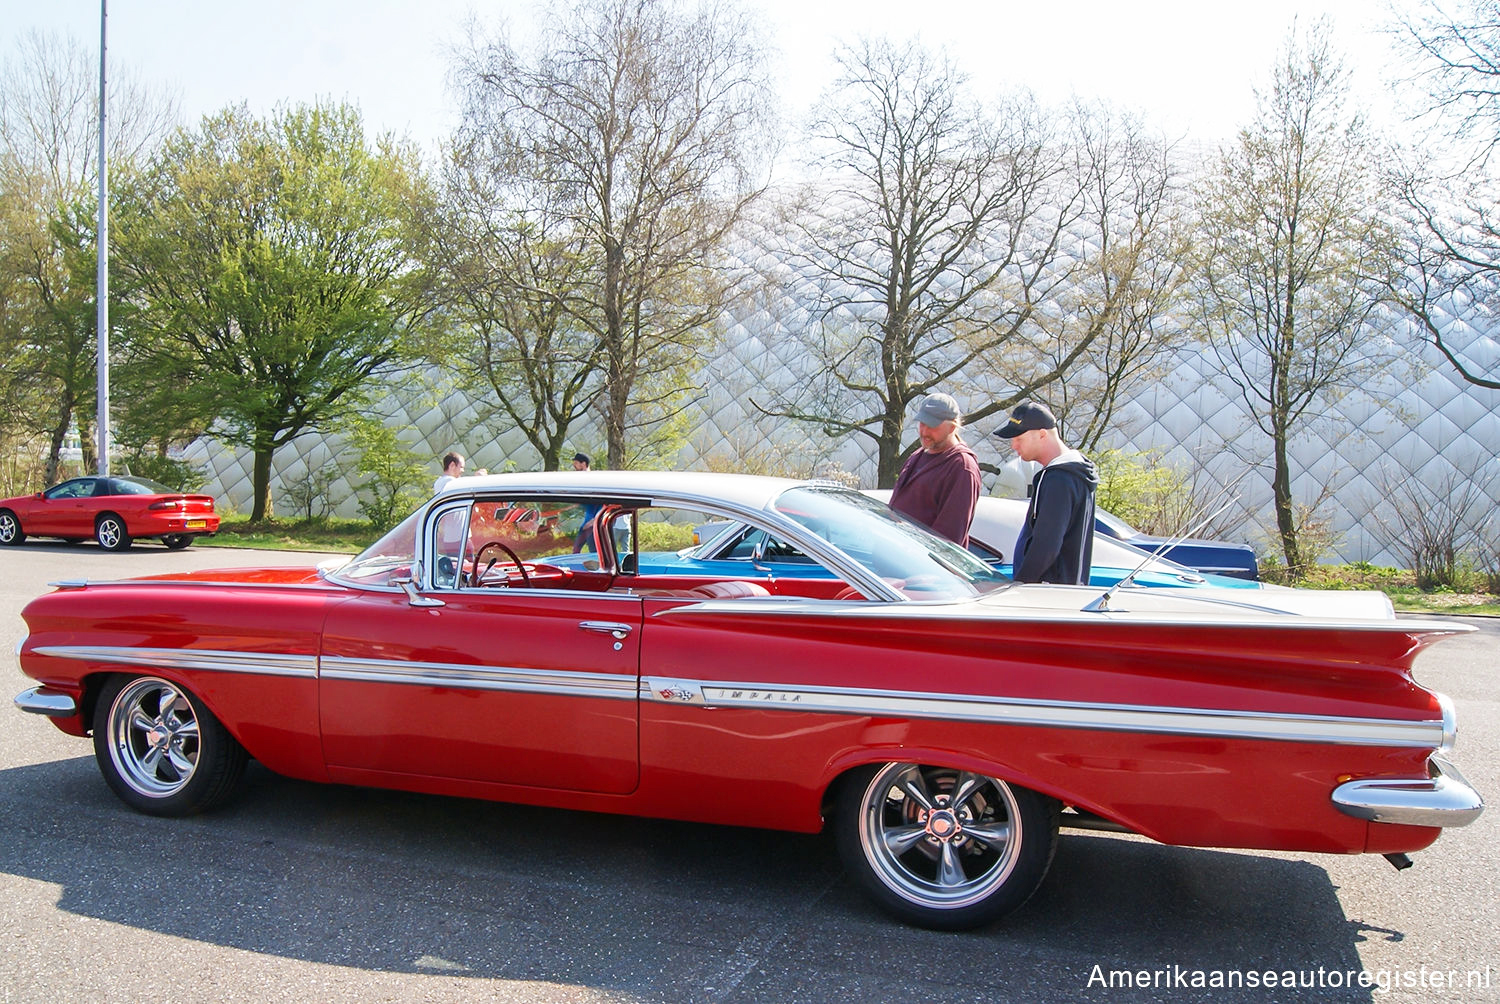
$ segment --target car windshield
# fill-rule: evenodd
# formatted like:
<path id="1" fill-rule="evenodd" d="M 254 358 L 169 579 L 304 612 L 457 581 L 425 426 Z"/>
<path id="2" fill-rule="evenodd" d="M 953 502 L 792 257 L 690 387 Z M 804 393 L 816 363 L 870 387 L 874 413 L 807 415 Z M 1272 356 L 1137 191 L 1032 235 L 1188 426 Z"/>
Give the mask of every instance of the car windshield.
<path id="1" fill-rule="evenodd" d="M 415 535 L 423 510 L 418 509 L 359 555 L 330 573 L 328 577 L 358 586 L 390 586 L 398 579 L 410 577 L 415 547 Z"/>
<path id="2" fill-rule="evenodd" d="M 895 512 L 883 503 L 847 489 L 833 486 L 801 486 L 782 493 L 772 507 L 868 568 L 912 599 L 954 599 L 971 597 L 1006 585 L 1012 581 L 955 543 L 933 534 L 929 529 Z"/>
<path id="3" fill-rule="evenodd" d="M 1105 527 L 1116 536 L 1122 539 L 1127 539 L 1139 535 L 1140 532 L 1122 519 L 1109 512 L 1097 508 L 1095 514 L 1096 521 Z"/>

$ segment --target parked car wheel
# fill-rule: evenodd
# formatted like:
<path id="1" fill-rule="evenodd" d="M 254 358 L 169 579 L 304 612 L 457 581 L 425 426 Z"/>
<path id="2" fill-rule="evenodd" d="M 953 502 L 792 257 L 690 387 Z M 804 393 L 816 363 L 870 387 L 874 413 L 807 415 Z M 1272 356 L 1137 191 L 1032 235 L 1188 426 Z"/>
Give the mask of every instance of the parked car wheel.
<path id="1" fill-rule="evenodd" d="M 248 758 L 244 749 L 202 703 L 184 688 L 163 679 L 151 677 L 113 677 L 97 700 L 93 724 L 95 755 L 105 780 L 120 798 L 137 811 L 160 816 L 184 816 L 208 809 L 232 796 L 241 778 Z"/>
<path id="2" fill-rule="evenodd" d="M 1037 888 L 1049 867 L 1056 846 L 1059 806 L 1055 800 L 994 778 L 954 769 L 906 763 L 890 763 L 863 768 L 847 779 L 838 799 L 836 826 L 840 855 L 858 882 L 885 910 L 906 922 L 925 927 L 948 930 L 968 929 L 995 920 L 1021 906 Z"/>
<path id="3" fill-rule="evenodd" d="M 25 535 L 15 514 L 8 510 L 0 510 L 0 545 L 15 545 L 24 542 Z"/>
<path id="4" fill-rule="evenodd" d="M 185 549 L 192 543 L 194 534 L 169 534 L 161 537 L 162 542 L 168 549 L 175 550 Z"/>
<path id="5" fill-rule="evenodd" d="M 101 548 L 107 551 L 122 551 L 131 547 L 131 539 L 121 518 L 113 513 L 105 513 L 99 517 L 96 523 L 95 537 Z"/>

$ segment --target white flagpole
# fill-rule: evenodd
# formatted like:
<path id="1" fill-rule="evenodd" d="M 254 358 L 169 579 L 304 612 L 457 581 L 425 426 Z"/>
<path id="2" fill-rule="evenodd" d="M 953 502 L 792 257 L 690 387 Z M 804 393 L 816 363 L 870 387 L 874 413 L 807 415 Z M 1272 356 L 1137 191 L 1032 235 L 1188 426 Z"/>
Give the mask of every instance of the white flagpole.
<path id="1" fill-rule="evenodd" d="M 108 271 L 108 221 L 107 116 L 106 48 L 107 0 L 101 0 L 99 109 L 98 218 L 96 299 L 97 303 L 97 368 L 98 382 L 97 417 L 98 472 L 102 477 L 110 474 L 110 421 Z"/>

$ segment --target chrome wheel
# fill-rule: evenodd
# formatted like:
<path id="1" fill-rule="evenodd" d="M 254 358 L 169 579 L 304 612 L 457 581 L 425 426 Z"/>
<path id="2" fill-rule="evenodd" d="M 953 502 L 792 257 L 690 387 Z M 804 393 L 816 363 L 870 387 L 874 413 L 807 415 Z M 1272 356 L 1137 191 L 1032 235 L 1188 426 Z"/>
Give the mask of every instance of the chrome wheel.
<path id="1" fill-rule="evenodd" d="M 129 547 L 131 542 L 123 521 L 119 516 L 112 514 L 106 514 L 98 519 L 96 526 L 96 540 L 102 548 L 108 551 L 116 551 L 123 550 Z"/>
<path id="2" fill-rule="evenodd" d="M 968 928 L 992 920 L 1019 906 L 1036 889 L 1050 862 L 1056 839 L 1057 805 L 1051 800 L 992 777 L 960 770 L 907 763 L 891 763 L 859 773 L 846 788 L 841 811 L 840 850 L 856 876 L 884 907 L 909 922 L 946 929 Z"/>
<path id="3" fill-rule="evenodd" d="M 200 811 L 227 800 L 237 789 L 248 757 L 244 749 L 197 697 L 178 684 L 155 677 L 114 677 L 105 684 L 97 699 L 93 720 L 95 756 L 105 780 L 121 799 L 137 810 L 155 815 L 180 816 Z"/>
<path id="4" fill-rule="evenodd" d="M 164 680 L 145 678 L 134 681 L 120 692 L 109 711 L 110 755 L 123 780 L 142 795 L 159 798 L 180 792 L 190 781 L 197 767 L 200 750 L 199 726 L 194 707 L 182 692 Z"/>
<path id="5" fill-rule="evenodd" d="M 21 530 L 19 522 L 15 515 L 10 510 L 0 510 L 0 545 L 20 544 L 25 538 Z"/>

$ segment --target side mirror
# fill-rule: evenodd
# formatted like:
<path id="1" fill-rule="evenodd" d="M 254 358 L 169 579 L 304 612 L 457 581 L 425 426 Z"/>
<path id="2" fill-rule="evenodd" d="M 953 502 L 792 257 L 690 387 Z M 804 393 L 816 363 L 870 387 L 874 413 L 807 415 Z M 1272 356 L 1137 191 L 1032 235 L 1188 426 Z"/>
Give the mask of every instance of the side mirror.
<path id="1" fill-rule="evenodd" d="M 411 577 L 404 577 L 393 580 L 393 584 L 400 586 L 406 594 L 410 606 L 420 608 L 442 607 L 446 605 L 442 600 L 432 597 L 423 596 L 418 593 Z"/>
<path id="2" fill-rule="evenodd" d="M 769 537 L 762 535 L 761 539 L 757 541 L 753 547 L 750 560 L 753 567 L 766 574 L 768 581 L 774 580 L 774 572 L 765 562 Z"/>

